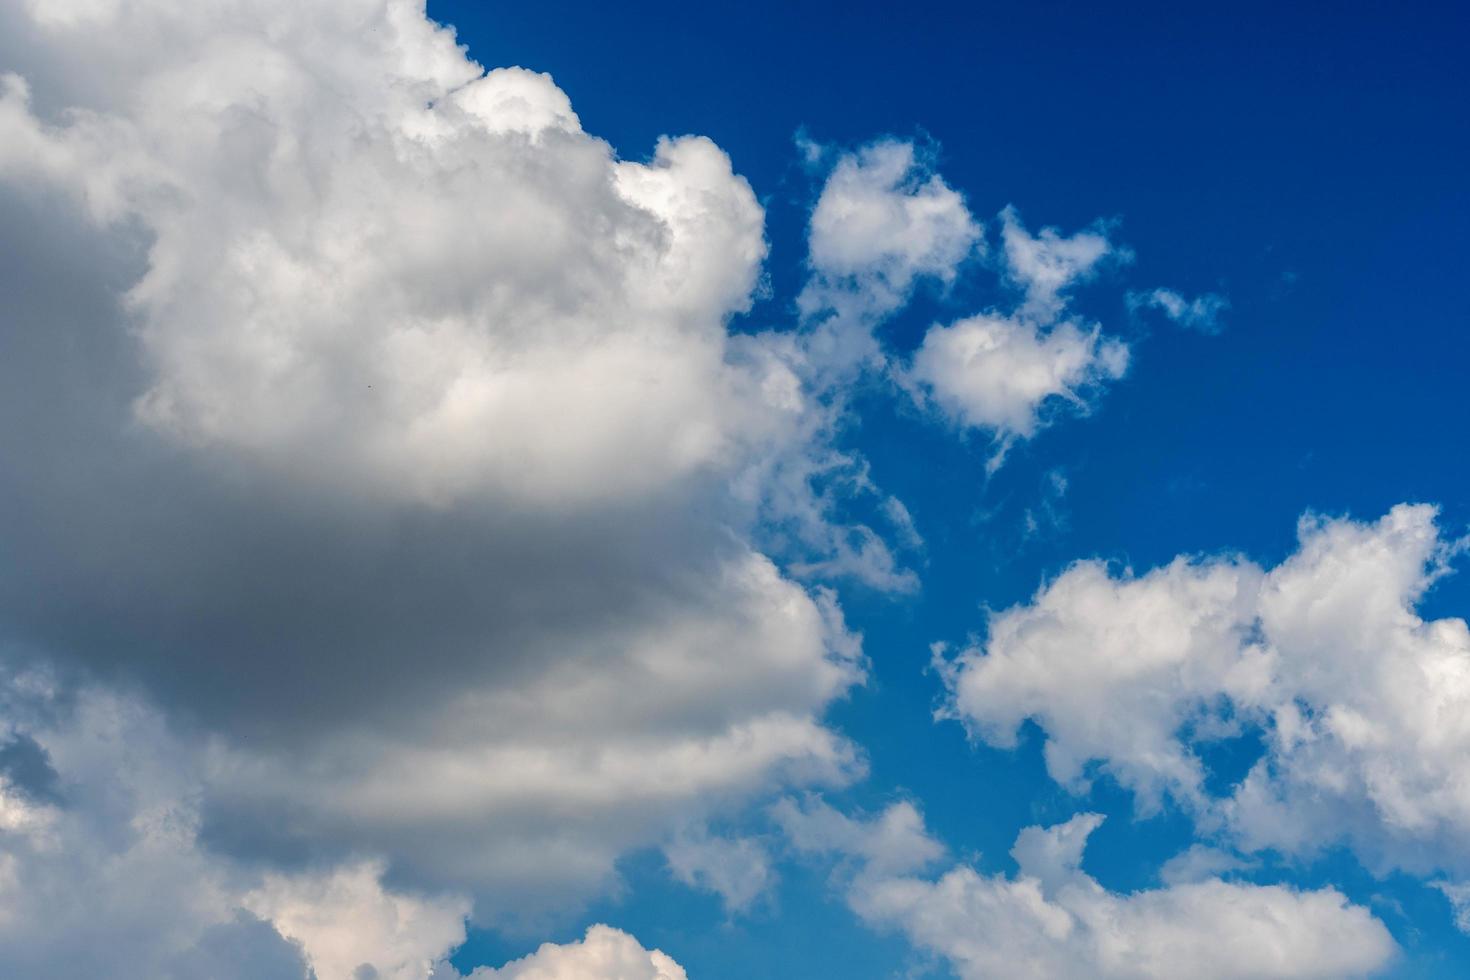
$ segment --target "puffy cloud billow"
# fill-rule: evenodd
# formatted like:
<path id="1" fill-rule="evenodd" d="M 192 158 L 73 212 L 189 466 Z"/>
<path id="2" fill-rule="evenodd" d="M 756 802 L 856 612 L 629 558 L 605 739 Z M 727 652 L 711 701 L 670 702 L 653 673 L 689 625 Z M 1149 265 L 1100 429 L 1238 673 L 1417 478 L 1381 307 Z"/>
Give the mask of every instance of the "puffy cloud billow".
<path id="1" fill-rule="evenodd" d="M 1065 237 L 1049 227 L 1034 236 L 1025 229 L 1014 209 L 1001 213 L 1005 276 L 1022 292 L 1022 303 L 1011 311 L 994 310 L 929 329 L 914 356 L 907 377 L 919 400 L 932 403 L 958 427 L 992 433 L 1000 443 L 999 462 L 1008 443 L 1033 436 L 1060 404 L 1087 411 L 1089 395 L 1126 374 L 1130 353 L 1127 343 L 1067 314 L 1067 290 L 1094 277 L 1106 261 L 1126 261 L 1131 253 L 1111 242 L 1102 231 L 1084 231 Z"/>
<path id="2" fill-rule="evenodd" d="M 924 870 L 937 864 L 944 849 L 927 834 L 915 807 L 898 802 L 870 821 L 845 816 L 820 801 L 799 805 L 786 801 L 775 812 L 796 850 L 845 856 L 851 863 L 841 887 L 848 903 L 860 917 L 875 927 L 899 931 L 918 947 L 941 957 L 961 979 L 1078 977 L 1139 978 L 1328 978 L 1369 975 L 1391 961 L 1397 948 L 1383 925 L 1365 908 L 1351 904 L 1333 888 L 1309 891 L 1206 877 L 1128 894 L 1109 891 L 1081 869 L 1084 846 L 1103 818 L 1087 812 L 1055 826 L 1022 829 L 1010 854 L 1018 867 L 1015 875 L 984 874 L 967 864 L 957 864 L 935 878 Z"/>
<path id="3" fill-rule="evenodd" d="M 755 547 L 749 531 L 765 459 L 819 452 L 800 381 L 779 351 L 730 335 L 726 321 L 749 306 L 765 251 L 762 207 L 721 149 L 699 136 L 661 140 L 646 163 L 624 160 L 582 129 L 568 99 L 548 77 L 514 67 L 485 72 L 412 1 L 158 3 L 5 5 L 0 126 L 0 209 L 7 238 L 0 399 L 0 540 L 0 642 L 18 677 L 42 670 L 67 700 L 100 698 L 160 729 L 147 763 L 187 780 L 124 817 L 86 788 L 104 764 L 57 746 L 104 739 L 91 712 L 42 712 L 15 733 L 51 755 L 63 797 L 15 811 L 25 834 L 36 806 L 50 814 L 35 839 L 86 840 L 85 821 L 113 820 L 89 847 L 25 845 L 24 887 L 5 891 L 19 958 L 58 948 L 66 929 L 27 917 L 43 879 L 104 904 L 115 893 L 90 878 L 116 865 L 205 882 L 210 900 L 180 890 L 177 904 L 205 911 L 119 925 L 139 947 L 137 976 L 157 976 L 208 934 L 224 945 L 263 934 L 282 963 L 304 961 L 326 980 L 368 963 L 383 976 L 420 977 L 462 937 L 467 913 L 495 923 L 565 910 L 612 885 L 618 856 L 779 786 L 846 782 L 863 768 L 857 749 L 821 723 L 822 710 L 862 678 L 861 652 L 830 592 L 796 583 Z M 103 936 L 112 912 L 93 910 Z"/>
<path id="4" fill-rule="evenodd" d="M 1081 788 L 1100 767 L 1152 806 L 1166 796 L 1183 803 L 1240 847 L 1309 855 L 1328 845 L 1347 842 L 1371 868 L 1465 874 L 1470 866 L 1470 632 L 1461 618 L 1423 619 L 1416 608 L 1462 545 L 1440 535 L 1432 506 L 1399 505 L 1374 522 L 1308 515 L 1300 522 L 1298 549 L 1269 570 L 1241 556 L 1182 557 L 1144 574 L 1116 573 L 1099 561 L 1079 561 L 1043 587 L 1030 602 L 992 616 L 985 641 L 943 662 L 955 714 L 991 745 L 1015 745 L 1021 723 L 1030 718 L 1044 730 L 1046 765 L 1055 779 Z M 1211 793 L 1201 748 L 1240 736 L 1260 738 L 1260 756 L 1236 786 Z"/>

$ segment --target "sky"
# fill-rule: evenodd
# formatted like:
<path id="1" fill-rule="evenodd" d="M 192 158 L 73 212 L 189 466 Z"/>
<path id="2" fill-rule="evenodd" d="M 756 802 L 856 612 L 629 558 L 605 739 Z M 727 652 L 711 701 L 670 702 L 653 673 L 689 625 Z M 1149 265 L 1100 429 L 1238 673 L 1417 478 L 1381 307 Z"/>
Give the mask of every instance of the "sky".
<path id="1" fill-rule="evenodd" d="M 1470 487 L 1466 247 L 1470 145 L 1466 14 L 1451 4 L 970 4 L 520 5 L 390 0 L 0 0 L 0 924 L 0 975 L 195 980 L 671 980 L 766 977 L 1460 977 L 1470 968 Z"/>

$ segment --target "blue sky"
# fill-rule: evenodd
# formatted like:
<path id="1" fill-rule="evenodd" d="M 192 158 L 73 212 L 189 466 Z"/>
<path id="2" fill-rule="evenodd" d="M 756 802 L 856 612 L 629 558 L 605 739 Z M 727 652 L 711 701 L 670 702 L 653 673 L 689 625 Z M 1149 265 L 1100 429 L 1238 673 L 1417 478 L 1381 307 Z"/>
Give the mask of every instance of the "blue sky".
<path id="1" fill-rule="evenodd" d="M 140 977 L 628 978 L 1165 975 L 1460 977 L 1469 971 L 1470 787 L 1467 494 L 1470 114 L 1466 14 L 1450 4 L 1230 5 L 936 4 L 552 5 L 338 0 L 310 16 L 273 0 L 201 7 L 156 0 L 125 12 L 111 4 L 0 7 L 0 203 L 5 231 L 0 518 L 0 846 L 34 911 L 0 921 L 0 966 L 17 976 L 87 976 L 114 960 Z M 1192 323 L 1169 314 L 1157 291 L 1208 310 Z"/>

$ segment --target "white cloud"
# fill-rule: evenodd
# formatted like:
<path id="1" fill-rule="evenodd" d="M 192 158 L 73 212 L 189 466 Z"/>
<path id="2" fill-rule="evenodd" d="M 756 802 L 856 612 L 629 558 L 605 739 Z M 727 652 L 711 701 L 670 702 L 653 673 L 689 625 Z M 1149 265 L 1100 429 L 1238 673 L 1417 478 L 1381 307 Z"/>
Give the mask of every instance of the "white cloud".
<path id="1" fill-rule="evenodd" d="M 1018 864 L 1017 875 L 985 875 L 966 865 L 957 865 L 934 879 L 915 873 L 939 854 L 939 845 L 914 846 L 927 838 L 910 804 L 897 804 L 872 822 L 855 821 L 821 805 L 787 809 L 782 816 L 796 848 L 809 851 L 848 851 L 867 860 L 846 882 L 846 899 L 857 914 L 873 927 L 897 929 L 918 947 L 942 957 L 962 979 L 1090 976 L 1116 978 L 1346 977 L 1371 973 L 1387 963 L 1397 949 L 1385 928 L 1364 908 L 1350 904 L 1334 889 L 1307 891 L 1210 879 L 1128 894 L 1110 892 L 1080 869 L 1084 845 L 1103 818 L 1086 813 L 1051 828 L 1029 827 L 1022 831 L 1011 854 Z M 893 837 L 884 826 L 902 825 L 907 843 L 897 849 L 876 842 Z M 908 857 L 884 862 L 896 852 Z"/>
<path id="2" fill-rule="evenodd" d="M 663 849 L 670 869 L 677 879 L 691 886 L 714 892 L 720 896 L 728 912 L 743 912 L 771 889 L 777 877 L 764 846 L 756 839 L 713 836 L 703 829 L 693 829 L 678 834 Z"/>
<path id="3" fill-rule="evenodd" d="M 921 814 L 912 802 L 903 801 L 890 805 L 875 819 L 864 821 L 844 815 L 819 799 L 809 799 L 799 803 L 785 798 L 772 808 L 771 814 L 793 846 L 799 851 L 847 856 L 860 860 L 865 871 L 882 875 L 899 874 L 923 868 L 943 856 L 945 848 L 926 832 Z"/>
<path id="4" fill-rule="evenodd" d="M 761 206 L 721 149 L 700 136 L 660 140 L 648 162 L 624 160 L 582 128 L 567 96 L 546 76 L 513 67 L 483 72 L 413 0 L 151 2 L 5 7 L 0 124 L 0 207 L 4 212 L 7 358 L 0 365 L 0 454 L 29 464 L 1 470 L 0 643 L 140 692 L 138 702 L 199 743 L 189 837 L 250 867 L 279 869 L 253 902 L 298 937 L 333 935 L 311 917 L 361 896 L 361 915 L 408 922 L 398 898 L 362 897 L 375 876 L 418 891 L 444 930 L 473 902 L 482 922 L 563 913 L 615 883 L 618 856 L 784 786 L 846 782 L 863 769 L 857 748 L 821 723 L 824 708 L 863 678 L 860 648 L 830 593 L 797 585 L 755 546 L 751 528 L 761 507 L 800 518 L 820 563 L 826 512 L 799 481 L 774 489 L 768 462 L 827 453 L 801 381 L 770 338 L 731 338 L 726 321 L 748 307 L 766 249 Z M 309 859 L 348 877 L 301 879 L 292 863 Z M 382 952 L 379 972 L 406 969 L 398 953 Z"/>
<path id="5" fill-rule="evenodd" d="M 343 867 L 323 874 L 271 874 L 239 899 L 244 908 L 271 924 L 283 937 L 301 944 L 318 979 L 359 977 L 370 967 L 373 980 L 423 980 L 435 962 L 464 941 L 469 902 L 461 897 L 421 897 L 385 892 L 382 882 L 383 866 L 369 863 Z"/>
<path id="6" fill-rule="evenodd" d="M 839 316 L 881 318 L 903 306 L 917 281 L 926 277 L 941 283 L 952 283 L 961 264 L 983 246 L 982 232 L 959 193 L 948 186 L 911 142 L 890 139 L 874 142 L 854 152 L 842 154 L 831 170 L 811 216 L 809 238 L 812 278 L 798 302 L 809 316 L 829 312 Z"/>
<path id="7" fill-rule="evenodd" d="M 199 785 L 209 748 L 169 730 L 166 720 L 140 701 L 92 686 L 77 689 L 59 685 L 53 674 L 35 671 L 5 675 L 0 693 L 8 718 L 32 731 L 47 766 L 54 766 L 60 801 L 38 803 L 8 777 L 0 777 L 0 975 L 82 980 L 103 976 L 120 980 L 196 980 L 202 976 L 249 980 L 424 980 L 459 976 L 442 961 L 464 940 L 471 903 L 465 895 L 407 891 L 387 886 L 382 863 L 351 858 L 328 864 L 319 853 L 304 865 L 272 870 L 230 860 L 210 850 L 202 841 Z M 476 970 L 478 977 L 683 978 L 683 972 L 665 955 L 640 949 L 631 936 L 595 925 L 584 943 L 550 946 L 501 970 Z"/>
<path id="8" fill-rule="evenodd" d="M 1399 505 L 1375 523 L 1307 516 L 1300 522 L 1298 551 L 1266 571 L 1242 557 L 1181 558 L 1143 575 L 1114 575 L 1099 561 L 1078 562 L 1040 590 L 1031 603 L 994 615 L 985 644 L 961 652 L 946 668 L 955 713 L 992 745 L 1013 745 L 1022 720 L 1034 719 L 1046 733 L 1046 763 L 1054 778 L 1074 787 L 1084 786 L 1094 760 L 1149 805 L 1166 793 L 1187 804 L 1210 826 L 1223 826 L 1239 846 L 1308 854 L 1329 843 L 1345 841 L 1373 868 L 1397 866 L 1419 872 L 1470 867 L 1470 632 L 1461 618 L 1424 620 L 1415 608 L 1458 547 L 1439 537 L 1433 507 Z M 1208 794 L 1197 745 L 1255 729 L 1263 738 L 1263 756 L 1224 799 Z"/>
<path id="9" fill-rule="evenodd" d="M 1001 213 L 1002 237 L 1007 275 L 1025 292 L 1025 301 L 1020 311 L 1023 315 L 1046 322 L 1057 318 L 1066 305 L 1065 293 L 1074 286 L 1092 279 L 1106 262 L 1125 263 L 1132 260 L 1131 252 L 1110 241 L 1102 229 L 1077 232 L 1070 236 L 1063 236 L 1054 228 L 1044 228 L 1034 236 L 1024 227 L 1016 210 L 1008 207 Z"/>
<path id="10" fill-rule="evenodd" d="M 765 251 L 762 210 L 723 152 L 703 138 L 664 140 L 648 164 L 617 160 L 609 145 L 582 132 L 567 98 L 547 77 L 511 67 L 484 74 L 411 4 L 347 2 L 331 14 L 308 17 L 264 0 L 250 8 L 257 22 L 286 17 L 294 29 L 272 33 L 219 23 L 205 4 L 148 3 L 120 8 L 105 30 L 54 27 L 41 35 L 60 63 L 135 49 L 130 67 L 52 126 L 29 113 L 24 82 L 10 75 L 0 110 L 0 174 L 59 187 L 77 196 L 104 227 L 137 221 L 151 236 L 147 272 L 127 293 L 151 378 L 135 409 L 143 422 L 190 444 L 227 449 L 288 470 L 290 476 L 441 504 L 479 493 L 545 502 L 648 494 L 699 471 L 738 466 L 742 446 L 777 434 L 785 411 L 762 400 L 764 377 L 728 361 L 723 318 L 746 307 Z M 188 36 L 192 46 L 149 43 L 170 33 Z M 345 29 L 355 10 L 379 23 Z"/>
<path id="11" fill-rule="evenodd" d="M 939 409 L 960 426 L 991 431 L 1004 438 L 1030 438 L 1043 423 L 1042 408 L 1052 399 L 1060 399 L 1076 408 L 1086 409 L 1086 395 L 1093 389 L 1126 373 L 1130 352 L 1122 341 L 1102 335 L 1100 329 L 1063 321 L 1047 330 L 1024 318 L 982 314 L 944 326 L 932 326 L 914 356 L 910 374 Z"/>
<path id="12" fill-rule="evenodd" d="M 1230 306 L 1227 298 L 1217 294 L 1202 294 L 1192 299 L 1187 299 L 1176 291 L 1164 288 L 1159 288 L 1147 293 L 1130 293 L 1128 299 L 1133 308 L 1149 307 L 1159 309 L 1172 321 L 1180 326 L 1207 334 L 1218 334 L 1222 328 L 1219 317 Z"/>
<path id="13" fill-rule="evenodd" d="M 366 866 L 265 877 L 210 853 L 199 845 L 199 747 L 178 739 L 158 715 L 134 700 L 92 688 L 75 691 L 59 688 L 48 674 L 8 675 L 0 692 L 11 720 L 28 725 L 57 775 L 60 801 L 41 805 L 26 802 L 12 782 L 0 786 L 0 812 L 8 816 L 0 836 L 0 974 L 83 980 L 99 977 L 184 980 L 200 976 L 305 980 L 310 968 L 320 980 L 349 980 L 364 962 L 386 980 L 424 980 L 429 964 L 463 940 L 467 901 L 428 900 L 384 892 L 375 869 Z M 310 909 L 301 903 L 308 894 L 322 900 Z"/>
<path id="14" fill-rule="evenodd" d="M 1085 231 L 1066 238 L 1050 227 L 1032 237 L 1011 207 L 1001 214 L 1005 275 L 1023 289 L 1024 299 L 1012 312 L 994 310 L 929 329 L 899 380 L 919 402 L 932 405 L 960 429 L 977 429 L 993 435 L 999 445 L 990 466 L 998 466 L 1013 441 L 1032 437 L 1048 420 L 1048 413 L 1061 405 L 1086 413 L 1092 393 L 1125 375 L 1131 354 L 1125 341 L 1102 333 L 1101 327 L 1067 316 L 1067 290 L 1092 277 L 1106 260 L 1125 261 L 1131 256 L 1099 231 Z"/>
<path id="15" fill-rule="evenodd" d="M 1462 932 L 1470 934 L 1470 883 L 1463 882 L 1439 881 L 1432 885 L 1443 894 L 1450 905 L 1456 927 Z"/>
<path id="16" fill-rule="evenodd" d="M 1050 410 L 1063 404 L 1085 412 L 1089 394 L 1126 373 L 1130 353 L 1126 343 L 1066 314 L 1067 292 L 1110 262 L 1127 262 L 1132 255 L 1097 229 L 1064 236 L 1048 227 L 1033 237 L 1010 207 L 1001 214 L 1004 278 L 1022 288 L 1024 299 L 1010 312 L 994 310 L 930 329 L 910 359 L 892 360 L 877 329 L 907 303 L 919 281 L 951 285 L 967 259 L 985 252 L 984 232 L 964 202 L 911 143 L 889 139 L 837 157 L 812 214 L 810 232 L 811 277 L 798 302 L 807 323 L 793 369 L 811 379 L 814 391 L 827 392 L 863 371 L 885 369 L 920 402 L 931 405 L 957 426 L 987 431 L 998 439 L 997 465 L 1011 442 L 1034 435 Z"/>
<path id="17" fill-rule="evenodd" d="M 0 455 L 27 465 L 0 468 L 0 639 L 7 663 L 43 659 L 95 686 L 98 717 L 35 726 L 74 802 L 7 801 L 0 818 L 28 841 L 5 865 L 0 913 L 26 940 L 7 955 L 67 958 L 83 976 L 104 956 L 151 977 L 243 942 L 288 971 L 304 956 L 323 976 L 360 967 L 411 980 L 460 935 L 466 910 L 488 923 L 563 913 L 614 883 L 618 856 L 788 787 L 843 783 L 863 771 L 860 752 L 821 720 L 826 707 L 863 679 L 862 654 L 831 593 L 793 583 L 761 549 L 758 521 L 791 533 L 790 567 L 901 590 L 917 586 L 873 530 L 832 519 L 836 494 L 874 491 L 859 461 L 832 448 L 841 408 L 830 370 L 862 364 L 875 326 L 925 278 L 945 284 L 982 243 L 965 203 L 907 144 L 881 143 L 840 160 L 814 214 L 808 314 L 840 331 L 731 336 L 727 321 L 749 307 L 766 251 L 761 206 L 722 150 L 698 136 L 660 140 L 647 161 L 626 160 L 584 129 L 567 96 L 546 76 L 514 67 L 483 72 L 415 0 L 90 2 L 0 8 L 0 229 L 7 357 L 0 364 Z M 78 748 L 116 716 L 173 733 L 124 760 Z M 1029 339 L 1059 357 L 1068 326 Z M 884 508 L 902 535 L 917 541 L 900 508 Z M 77 920 L 38 922 L 55 900 Z M 726 876 L 727 899 L 752 887 Z"/>
<path id="18" fill-rule="evenodd" d="M 482 968 L 474 971 L 466 980 L 687 980 L 686 972 L 678 963 L 661 951 L 644 949 L 631 935 L 605 925 L 595 925 L 589 928 L 583 940 L 563 945 L 545 943 L 534 953 L 497 969 Z M 442 976 L 436 972 L 435 980 Z"/>

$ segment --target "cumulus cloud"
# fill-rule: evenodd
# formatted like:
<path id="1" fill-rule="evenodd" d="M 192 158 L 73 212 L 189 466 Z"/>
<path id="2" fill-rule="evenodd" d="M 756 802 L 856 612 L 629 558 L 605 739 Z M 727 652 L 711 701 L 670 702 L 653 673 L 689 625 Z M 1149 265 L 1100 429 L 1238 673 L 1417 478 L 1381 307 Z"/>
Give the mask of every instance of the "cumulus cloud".
<path id="1" fill-rule="evenodd" d="M 1460 547 L 1439 535 L 1433 506 L 1400 504 L 1375 522 L 1308 515 L 1300 521 L 1298 550 L 1274 568 L 1264 569 L 1241 556 L 1183 557 L 1142 575 L 1116 574 L 1099 561 L 1077 562 L 1025 604 L 992 616 L 986 641 L 944 662 L 954 713 L 991 745 L 1015 745 L 1021 721 L 1032 719 L 1046 732 L 1046 763 L 1053 777 L 1074 788 L 1084 788 L 1097 766 L 1137 793 L 1146 807 L 1167 795 L 1188 805 L 1210 826 L 1223 827 L 1238 846 L 1307 854 L 1334 842 L 1349 842 L 1373 868 L 1464 869 L 1470 861 L 1470 726 L 1470 632 L 1461 618 L 1423 619 L 1415 608 Z M 1200 747 L 1239 735 L 1260 737 L 1262 754 L 1239 783 L 1221 795 L 1210 792 Z"/>
<path id="2" fill-rule="evenodd" d="M 119 8 L 103 30 L 55 29 L 45 37 L 65 59 L 162 31 L 186 32 L 213 47 L 205 58 L 140 43 L 139 65 L 53 126 L 32 114 L 25 81 L 8 75 L 0 104 L 5 136 L 0 173 L 69 192 L 105 227 L 135 221 L 149 234 L 148 270 L 126 293 L 150 379 L 133 407 L 140 421 L 188 444 L 236 450 L 270 464 L 372 492 L 442 503 L 483 492 L 546 501 L 647 493 L 700 468 L 729 464 L 740 440 L 769 436 L 759 374 L 728 363 L 723 318 L 745 307 L 765 249 L 762 211 L 721 150 L 699 137 L 661 142 L 649 164 L 617 160 L 608 145 L 582 132 L 566 98 L 547 77 L 516 68 L 480 73 L 439 29 L 404 5 L 354 5 L 384 20 L 382 31 L 346 31 L 352 5 L 279 38 L 220 28 L 205 11 L 154 5 Z M 351 101 L 325 97 L 330 89 L 354 92 Z"/>
<path id="3" fill-rule="evenodd" d="M 200 976 L 252 980 L 424 980 L 459 976 L 443 960 L 464 941 L 469 896 L 398 888 L 388 884 L 382 861 L 311 862 L 281 869 L 232 860 L 203 844 L 198 789 L 209 761 L 209 748 L 173 732 L 164 717 L 139 700 L 93 685 L 69 688 L 50 672 L 7 673 L 0 688 L 5 713 L 53 761 L 56 782 L 66 796 L 57 802 L 32 800 L 9 776 L 0 777 L 0 974 L 82 980 L 103 976 L 124 980 L 197 980 Z M 475 971 L 474 977 L 683 978 L 672 959 L 642 949 L 626 934 L 597 925 L 584 943 L 553 947 L 501 969 Z"/>
<path id="4" fill-rule="evenodd" d="M 42 803 L 26 796 L 9 776 L 0 781 L 0 971 L 9 976 L 149 978 L 237 977 L 276 980 L 346 980 L 364 963 L 392 980 L 423 980 L 429 964 L 463 940 L 467 901 L 387 894 L 373 866 L 263 876 L 199 847 L 199 748 L 171 734 L 163 717 L 134 699 L 95 688 L 67 690 L 50 674 L 31 671 L 4 677 L 5 711 L 52 760 L 62 796 Z"/>
<path id="5" fill-rule="evenodd" d="M 798 302 L 808 316 L 827 314 L 839 317 L 880 318 L 901 308 L 918 281 L 927 278 L 942 284 L 952 283 L 961 264 L 983 246 L 982 230 L 960 195 L 934 171 L 932 161 L 911 142 L 886 138 L 840 156 L 827 177 L 809 222 L 809 261 L 813 275 Z"/>
<path id="6" fill-rule="evenodd" d="M 1133 309 L 1148 308 L 1158 309 L 1169 319 L 1180 326 L 1207 334 L 1218 334 L 1222 328 L 1220 321 L 1221 314 L 1229 308 L 1228 298 L 1217 294 L 1202 294 L 1191 299 L 1187 299 L 1176 291 L 1165 288 L 1158 288 L 1148 293 L 1130 293 L 1128 297 L 1129 304 Z"/>
<path id="7" fill-rule="evenodd" d="M 1014 441 L 1032 437 L 1059 405 L 1086 412 L 1090 395 L 1126 373 L 1131 353 L 1126 343 L 1067 313 L 1067 291 L 1094 276 L 1105 263 L 1129 261 L 1131 253 L 1109 240 L 1102 229 L 1063 236 L 1050 227 L 1032 236 L 1012 207 L 1001 213 L 1004 276 L 1022 291 L 1022 300 L 1011 310 L 998 309 L 930 328 L 900 378 L 919 402 L 931 405 L 959 428 L 989 433 L 999 444 L 990 464 L 997 467 Z"/>
<path id="8" fill-rule="evenodd" d="M 5 6 L 0 123 L 0 225 L 11 246 L 0 270 L 6 357 L 0 365 L 0 455 L 27 463 L 0 470 L 0 641 L 8 663 L 43 664 L 122 691 L 198 744 L 189 844 L 287 877 L 266 879 L 249 907 L 320 959 L 333 931 L 312 916 L 357 899 L 365 922 L 413 920 L 401 907 L 364 898 L 372 880 L 427 896 L 438 931 L 410 959 L 442 945 L 469 909 L 486 921 L 566 910 L 613 882 L 619 855 L 781 786 L 849 781 L 863 768 L 858 750 L 820 722 L 824 708 L 863 678 L 860 648 L 830 593 L 793 582 L 755 545 L 751 528 L 760 507 L 825 519 L 799 485 L 775 494 L 763 470 L 774 455 L 820 455 L 801 380 L 771 341 L 730 336 L 726 320 L 748 307 L 765 251 L 762 208 L 721 149 L 699 136 L 662 140 L 647 161 L 626 160 L 582 128 L 567 96 L 546 76 L 516 68 L 482 71 L 414 1 L 348 0 L 327 4 L 154 2 Z M 38 757 L 13 740 L 4 759 L 16 785 L 47 793 Z M 385 952 L 380 973 L 406 968 Z"/>
<path id="9" fill-rule="evenodd" d="M 779 815 L 798 850 L 853 854 L 861 862 L 844 885 L 848 905 L 872 927 L 900 930 L 913 944 L 942 958 L 962 980 L 1009 977 L 1062 977 L 1159 978 L 1185 975 L 1212 978 L 1361 976 L 1385 966 L 1397 950 L 1385 927 L 1364 908 L 1350 904 L 1334 889 L 1301 891 L 1282 886 L 1228 882 L 1214 878 L 1127 894 L 1108 891 L 1080 868 L 1086 840 L 1103 820 L 1098 814 L 1081 814 L 1060 825 L 1024 828 L 1011 852 L 1018 873 L 986 875 L 967 865 L 956 865 L 935 878 L 918 873 L 943 851 L 926 834 L 911 804 L 898 803 L 872 821 L 855 820 L 819 803 L 786 807 Z"/>
<path id="10" fill-rule="evenodd" d="M 1043 424 L 1042 409 L 1052 399 L 1060 399 L 1074 407 L 1085 409 L 1087 392 L 1126 373 L 1130 352 L 1121 340 L 1103 335 L 1097 326 L 1083 327 L 1068 321 L 1044 330 L 1025 318 L 981 314 L 949 325 L 931 327 L 914 356 L 910 375 L 943 413 L 961 426 L 995 432 L 1003 438 L 1029 438 Z"/>
<path id="11" fill-rule="evenodd" d="M 927 155 L 908 142 L 888 139 L 837 156 L 811 216 L 809 264 L 813 273 L 798 302 L 807 324 L 797 371 L 815 379 L 819 391 L 864 371 L 885 369 L 921 403 L 932 406 L 959 428 L 986 431 L 1000 442 L 996 463 L 1012 441 L 1031 437 L 1059 404 L 1086 411 L 1090 394 L 1126 373 L 1130 353 L 1124 341 L 1103 334 L 1100 327 L 1067 315 L 1067 292 L 1109 264 L 1129 261 L 1132 253 L 1108 239 L 1105 226 L 1064 236 L 1051 227 L 1031 235 L 1012 207 L 1001 212 L 1002 277 L 1022 292 L 1020 303 L 929 328 L 918 349 L 906 358 L 891 355 L 879 333 L 882 323 L 905 305 L 918 284 L 927 281 L 943 288 L 954 283 L 967 259 L 985 253 L 984 228 L 973 217 L 962 196 L 946 184 Z"/>
<path id="12" fill-rule="evenodd" d="M 670 957 L 661 951 L 644 949 L 631 935 L 605 925 L 595 925 L 589 928 L 583 940 L 563 945 L 547 943 L 530 955 L 512 962 L 499 969 L 483 968 L 475 970 L 466 980 L 688 980 L 685 970 Z M 436 973 L 433 980 L 448 980 L 453 974 Z"/>

